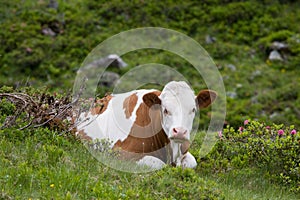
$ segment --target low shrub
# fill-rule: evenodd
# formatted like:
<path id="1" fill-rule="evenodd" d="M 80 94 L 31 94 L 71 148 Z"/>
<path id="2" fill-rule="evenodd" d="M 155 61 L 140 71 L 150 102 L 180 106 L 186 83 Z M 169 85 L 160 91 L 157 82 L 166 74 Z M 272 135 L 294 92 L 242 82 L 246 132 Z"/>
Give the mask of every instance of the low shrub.
<path id="1" fill-rule="evenodd" d="M 300 139 L 299 134 L 294 128 L 294 126 L 285 127 L 284 125 L 277 125 L 275 124 L 268 126 L 264 123 L 246 120 L 244 122 L 244 126 L 240 126 L 238 130 L 235 129 L 229 126 L 219 133 L 219 140 L 212 151 L 199 166 L 210 166 L 215 171 L 227 171 L 232 169 L 236 169 L 248 167 L 258 167 L 264 170 L 267 177 L 269 177 L 276 181 L 277 181 L 290 188 L 291 191 L 298 192 L 300 191 Z"/>

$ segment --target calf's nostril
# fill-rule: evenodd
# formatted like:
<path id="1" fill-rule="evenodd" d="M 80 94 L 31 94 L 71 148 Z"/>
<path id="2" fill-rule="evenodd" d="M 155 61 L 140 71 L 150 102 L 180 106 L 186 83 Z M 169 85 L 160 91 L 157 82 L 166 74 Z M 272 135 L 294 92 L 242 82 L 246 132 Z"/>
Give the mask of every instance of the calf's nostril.
<path id="1" fill-rule="evenodd" d="M 176 128 L 173 128 L 173 132 L 176 133 L 177 133 L 177 132 Z"/>

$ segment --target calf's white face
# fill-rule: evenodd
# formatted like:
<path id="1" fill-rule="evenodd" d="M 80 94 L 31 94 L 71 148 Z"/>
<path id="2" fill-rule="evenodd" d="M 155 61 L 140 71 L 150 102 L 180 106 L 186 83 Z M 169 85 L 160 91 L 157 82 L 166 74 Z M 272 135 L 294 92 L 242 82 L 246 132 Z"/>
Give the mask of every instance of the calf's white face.
<path id="1" fill-rule="evenodd" d="M 150 107 L 155 104 L 159 104 L 162 106 L 160 107 L 162 114 L 162 126 L 169 139 L 173 141 L 181 143 L 185 141 L 190 140 L 190 133 L 192 129 L 193 122 L 197 109 L 206 107 L 212 103 L 215 99 L 217 95 L 214 91 L 208 90 L 203 90 L 195 97 L 194 93 L 187 83 L 183 82 L 176 82 L 172 81 L 165 86 L 160 96 L 157 96 L 153 94 L 148 94 L 144 95 L 143 99 L 146 104 Z"/>
<path id="2" fill-rule="evenodd" d="M 162 121 L 162 126 L 165 132 L 170 139 L 179 140 L 190 140 L 190 133 L 192 129 L 192 125 L 196 110 L 196 103 L 194 99 L 194 93 L 185 82 L 181 82 L 177 84 L 170 84 L 165 87 L 160 96 L 161 101 Z"/>

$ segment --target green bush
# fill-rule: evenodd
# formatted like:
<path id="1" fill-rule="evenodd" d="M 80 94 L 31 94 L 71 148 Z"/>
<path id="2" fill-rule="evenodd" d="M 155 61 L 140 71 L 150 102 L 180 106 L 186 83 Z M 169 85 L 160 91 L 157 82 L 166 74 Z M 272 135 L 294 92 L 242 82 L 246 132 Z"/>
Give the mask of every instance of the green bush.
<path id="1" fill-rule="evenodd" d="M 8 116 L 14 114 L 15 110 L 16 110 L 16 106 L 12 103 L 6 100 L 7 99 L 3 99 L 1 100 L 0 101 L 0 116 Z"/>
<path id="2" fill-rule="evenodd" d="M 242 125 L 237 131 L 232 127 L 228 127 L 223 130 L 217 143 L 213 150 L 205 159 L 206 161 L 202 165 L 211 167 L 216 171 L 225 171 L 233 169 L 238 169 L 248 167 L 258 167 L 265 170 L 267 176 L 282 183 L 293 191 L 300 192 L 300 136 L 294 128 L 294 126 L 286 127 L 282 125 L 275 125 L 267 126 L 266 124 L 255 121 L 250 121 L 246 120 L 243 127 Z"/>
<path id="3" fill-rule="evenodd" d="M 213 21 L 217 21 L 224 20 L 229 24 L 244 20 L 249 20 L 253 19 L 256 15 L 261 15 L 263 10 L 262 9 L 262 8 L 258 2 L 254 2 L 247 1 L 243 2 L 233 2 L 229 3 L 226 5 L 227 9 L 224 9 L 224 5 L 220 5 L 218 6 L 212 7 L 211 12 L 211 16 Z"/>

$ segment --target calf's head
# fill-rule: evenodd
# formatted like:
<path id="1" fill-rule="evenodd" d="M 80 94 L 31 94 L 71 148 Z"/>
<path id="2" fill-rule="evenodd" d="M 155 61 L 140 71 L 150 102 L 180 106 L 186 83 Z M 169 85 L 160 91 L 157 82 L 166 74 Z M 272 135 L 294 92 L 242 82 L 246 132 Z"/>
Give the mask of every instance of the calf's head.
<path id="1" fill-rule="evenodd" d="M 148 107 L 159 104 L 160 106 L 162 118 L 161 122 L 163 130 L 167 135 L 170 140 L 180 143 L 190 140 L 190 133 L 192 129 L 193 122 L 195 115 L 196 111 L 200 108 L 204 108 L 210 105 L 215 99 L 217 95 L 215 91 L 209 90 L 204 90 L 200 91 L 196 97 L 195 96 L 193 91 L 188 84 L 182 81 L 178 82 L 172 81 L 165 86 L 163 90 L 159 96 L 153 93 L 148 93 L 143 96 L 143 100 Z"/>

